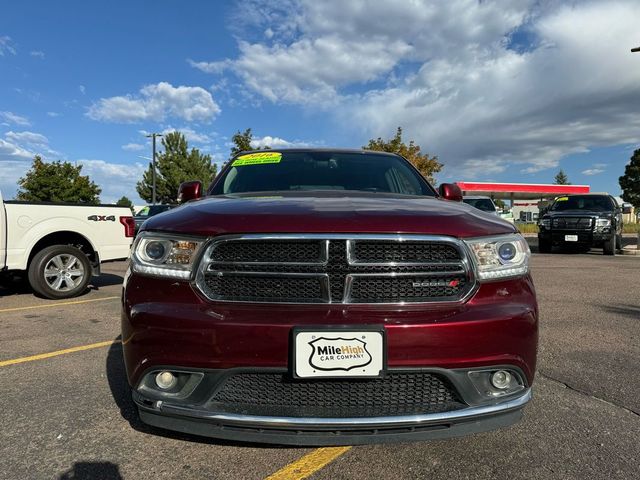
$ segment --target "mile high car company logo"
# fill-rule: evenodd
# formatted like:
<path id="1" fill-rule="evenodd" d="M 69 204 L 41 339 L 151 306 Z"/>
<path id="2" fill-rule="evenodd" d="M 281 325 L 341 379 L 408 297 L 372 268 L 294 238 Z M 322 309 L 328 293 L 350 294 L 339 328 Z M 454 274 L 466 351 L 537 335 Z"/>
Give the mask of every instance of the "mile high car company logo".
<path id="1" fill-rule="evenodd" d="M 314 368 L 323 371 L 349 371 L 355 368 L 363 367 L 370 364 L 372 360 L 371 354 L 367 350 L 367 345 L 365 341 L 354 338 L 330 338 L 320 337 L 308 343 L 313 349 L 308 363 Z"/>

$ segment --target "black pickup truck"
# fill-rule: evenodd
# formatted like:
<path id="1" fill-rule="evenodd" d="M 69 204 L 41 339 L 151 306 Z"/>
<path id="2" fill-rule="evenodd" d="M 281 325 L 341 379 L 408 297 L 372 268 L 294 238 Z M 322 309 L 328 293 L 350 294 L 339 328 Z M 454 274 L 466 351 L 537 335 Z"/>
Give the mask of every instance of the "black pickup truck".
<path id="1" fill-rule="evenodd" d="M 570 195 L 557 197 L 548 209 L 544 212 L 539 221 L 539 252 L 544 253 L 550 253 L 553 245 L 572 246 L 587 249 L 594 247 L 603 248 L 604 255 L 614 255 L 617 249 L 621 248 L 623 223 L 622 218 L 623 209 L 612 196 L 605 194 L 585 194 L 583 195 Z"/>

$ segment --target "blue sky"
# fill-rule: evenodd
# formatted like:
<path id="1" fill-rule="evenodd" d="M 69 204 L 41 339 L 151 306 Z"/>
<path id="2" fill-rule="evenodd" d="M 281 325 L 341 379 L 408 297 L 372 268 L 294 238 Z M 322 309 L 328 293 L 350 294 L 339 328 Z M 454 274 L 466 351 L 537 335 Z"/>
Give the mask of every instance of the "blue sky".
<path id="1" fill-rule="evenodd" d="M 404 3 L 355 0 L 349 2 L 271 1 L 260 0 L 160 2 L 112 2 L 99 5 L 88 2 L 14 2 L 5 7 L 0 21 L 0 186 L 6 198 L 15 195 L 16 181 L 29 166 L 33 154 L 80 163 L 103 189 L 102 200 L 109 202 L 124 194 L 138 202 L 135 185 L 151 153 L 144 132 L 181 129 L 192 144 L 221 162 L 228 157 L 230 135 L 251 126 L 258 142 L 276 147 L 304 145 L 360 147 L 373 137 L 392 135 L 397 126 L 446 165 L 437 181 L 550 182 L 561 167 L 573 183 L 590 184 L 593 190 L 620 193 L 617 181 L 640 137 L 640 54 L 629 54 L 630 47 L 640 45 L 635 2 L 479 2 L 471 0 Z"/>

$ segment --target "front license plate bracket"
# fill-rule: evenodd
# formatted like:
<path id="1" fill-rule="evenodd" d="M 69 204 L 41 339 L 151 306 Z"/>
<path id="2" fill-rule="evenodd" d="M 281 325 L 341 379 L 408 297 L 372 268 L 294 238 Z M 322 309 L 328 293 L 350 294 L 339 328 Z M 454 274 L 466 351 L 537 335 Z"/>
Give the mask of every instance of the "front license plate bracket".
<path id="1" fill-rule="evenodd" d="M 293 327 L 291 338 L 291 363 L 292 377 L 300 379 L 329 378 L 381 378 L 384 374 L 387 359 L 386 334 L 384 327 L 376 325 L 367 325 L 354 327 L 334 326 L 317 326 Z"/>

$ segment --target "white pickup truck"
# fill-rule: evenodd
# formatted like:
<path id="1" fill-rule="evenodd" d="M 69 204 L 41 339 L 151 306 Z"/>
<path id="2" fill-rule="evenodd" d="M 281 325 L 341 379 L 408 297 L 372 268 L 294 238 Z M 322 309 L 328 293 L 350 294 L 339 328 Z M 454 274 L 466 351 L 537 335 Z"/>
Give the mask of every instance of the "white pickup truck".
<path id="1" fill-rule="evenodd" d="M 68 298 L 84 293 L 92 275 L 100 275 L 100 263 L 107 261 L 128 258 L 133 237 L 135 225 L 130 209 L 116 206 L 4 201 L 0 192 L 0 274 L 7 278 L 12 275 L 26 272 L 30 285 L 37 294 L 50 299 Z"/>

